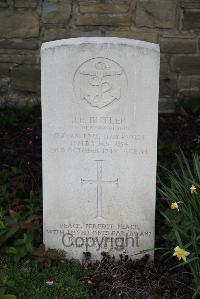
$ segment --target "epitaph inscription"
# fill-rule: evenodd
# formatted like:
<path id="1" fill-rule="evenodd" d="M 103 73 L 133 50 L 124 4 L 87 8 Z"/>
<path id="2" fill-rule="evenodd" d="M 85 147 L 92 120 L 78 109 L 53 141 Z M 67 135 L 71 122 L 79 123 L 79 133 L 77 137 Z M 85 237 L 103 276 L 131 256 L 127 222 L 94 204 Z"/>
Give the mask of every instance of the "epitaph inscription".
<path id="1" fill-rule="evenodd" d="M 81 184 L 95 184 L 96 186 L 96 197 L 97 203 L 96 218 L 104 218 L 103 213 L 103 198 L 102 200 L 103 186 L 105 184 L 113 184 L 118 185 L 119 181 L 118 177 L 116 180 L 105 180 L 103 179 L 102 170 L 102 163 L 105 161 L 101 160 L 95 160 L 97 169 L 96 179 L 85 179 L 81 178 Z"/>
<path id="2" fill-rule="evenodd" d="M 75 73 L 73 83 L 76 96 L 80 98 L 83 102 L 84 101 L 92 107 L 97 107 L 95 108 L 101 109 L 121 99 L 122 95 L 125 91 L 124 89 L 127 85 L 127 80 L 126 75 L 124 71 L 120 65 L 113 60 L 101 57 L 97 57 L 86 61 L 79 66 Z"/>

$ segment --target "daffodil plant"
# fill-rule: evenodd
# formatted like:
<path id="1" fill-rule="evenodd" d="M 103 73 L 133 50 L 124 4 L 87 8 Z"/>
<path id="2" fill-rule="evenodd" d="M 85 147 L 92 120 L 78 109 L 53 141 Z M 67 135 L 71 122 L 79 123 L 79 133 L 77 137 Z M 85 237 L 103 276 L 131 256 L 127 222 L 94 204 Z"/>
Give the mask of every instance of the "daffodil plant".
<path id="1" fill-rule="evenodd" d="M 173 256 L 176 256 L 180 262 L 181 258 L 185 263 L 186 261 L 186 257 L 190 255 L 190 252 L 186 251 L 178 246 L 174 248 L 174 252 Z"/>
<path id="2" fill-rule="evenodd" d="M 169 184 L 161 183 L 160 194 L 167 202 L 168 208 L 162 213 L 171 229 L 167 235 L 166 238 L 171 247 L 171 255 L 175 257 L 180 265 L 188 266 L 193 276 L 194 288 L 194 293 L 193 298 L 200 298 L 200 156 L 194 154 L 190 163 L 181 151 L 181 155 L 177 156 L 179 167 L 170 171 L 166 170 L 166 174 Z"/>

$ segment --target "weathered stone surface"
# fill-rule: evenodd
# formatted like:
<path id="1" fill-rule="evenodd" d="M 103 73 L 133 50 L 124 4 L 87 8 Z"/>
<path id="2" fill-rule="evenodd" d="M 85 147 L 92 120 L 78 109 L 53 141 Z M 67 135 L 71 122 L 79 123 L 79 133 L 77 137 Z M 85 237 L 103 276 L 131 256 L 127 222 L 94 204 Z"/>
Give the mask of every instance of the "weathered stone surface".
<path id="1" fill-rule="evenodd" d="M 76 38 L 77 37 L 99 37 L 103 36 L 102 32 L 99 30 L 92 30 L 90 31 L 83 31 L 77 32 Z"/>
<path id="2" fill-rule="evenodd" d="M 39 0 L 15 0 L 15 4 L 14 4 L 16 8 L 36 8 L 39 3 Z"/>
<path id="3" fill-rule="evenodd" d="M 24 11 L 18 10 L 14 11 L 10 10 L 0 10 L 0 38 L 22 38 L 37 37 L 39 34 L 39 17 L 37 12 L 35 11 Z"/>
<path id="4" fill-rule="evenodd" d="M 14 50 L 38 50 L 42 41 L 49 41 L 66 38 L 86 36 L 110 36 L 136 39 L 156 43 L 160 40 L 161 51 L 167 55 L 161 55 L 161 66 L 160 70 L 161 78 L 161 88 L 165 84 L 163 78 L 170 76 L 172 72 L 191 75 L 199 74 L 198 59 L 189 57 L 187 60 L 186 54 L 194 54 L 200 52 L 200 40 L 199 36 L 200 28 L 200 0 L 109 0 L 78 0 L 74 1 L 68 0 L 0 0 L 0 62 L 11 65 L 18 64 L 39 64 L 39 55 L 28 53 L 24 54 Z M 6 76 L 6 69 L 0 67 L 1 76 Z M 170 65 L 169 60 L 175 53 L 175 57 L 185 56 L 182 58 L 173 58 Z M 165 91 L 169 88 L 169 81 L 166 85 Z M 179 27 L 180 19 L 180 10 L 181 12 L 181 27 Z M 180 88 L 178 84 L 177 93 Z M 159 38 L 159 31 L 162 36 Z"/>
<path id="5" fill-rule="evenodd" d="M 194 9 L 196 8 L 200 8 L 200 1 L 198 0 L 181 0 L 181 4 L 180 2 L 181 7 Z"/>
<path id="6" fill-rule="evenodd" d="M 7 92 L 8 91 L 8 87 L 9 85 L 10 79 L 6 77 L 2 78 L 0 78 L 0 94 L 3 94 Z"/>
<path id="7" fill-rule="evenodd" d="M 175 109 L 175 99 L 173 98 L 171 98 L 168 96 L 164 97 L 160 97 L 159 102 L 159 113 L 163 114 L 174 113 Z"/>
<path id="8" fill-rule="evenodd" d="M 168 96 L 174 98 L 175 98 L 177 90 L 177 78 L 175 76 L 171 75 L 167 76 L 169 77 L 160 77 L 160 90 L 159 94 L 161 97 Z"/>
<path id="9" fill-rule="evenodd" d="M 102 35 L 101 31 L 95 30 L 97 31 L 69 31 L 65 29 L 59 28 L 60 29 L 54 28 L 50 28 L 52 29 L 45 29 L 43 33 L 43 41 L 51 41 L 59 39 L 68 38 L 82 37 L 97 36 L 102 36 Z"/>
<path id="10" fill-rule="evenodd" d="M 77 19 L 76 21 L 77 25 L 88 25 L 86 26 L 92 25 L 96 26 L 100 25 L 109 26 L 129 26 L 131 21 L 131 16 L 129 15 L 108 15 L 110 16 L 104 15 L 96 15 L 84 14 L 82 15 L 78 15 Z"/>
<path id="11" fill-rule="evenodd" d="M 42 3 L 42 19 L 43 23 L 54 24 L 61 24 L 66 25 L 68 22 L 70 17 L 71 11 L 71 0 L 64 0 L 52 1 L 48 0 Z"/>
<path id="12" fill-rule="evenodd" d="M 184 12 L 183 23 L 183 29 L 189 29 L 187 30 L 194 29 L 200 29 L 200 11 L 185 10 Z"/>
<path id="13" fill-rule="evenodd" d="M 1 88 L 0 91 L 0 107 L 16 107 L 20 109 L 21 109 L 37 105 L 40 103 L 40 98 L 39 93 L 23 91 L 15 90 L 9 88 L 6 92 L 1 94 Z"/>
<path id="14" fill-rule="evenodd" d="M 136 14 L 136 26 L 140 27 L 161 28 L 173 28 L 175 27 L 176 17 L 176 1 L 172 0 L 139 0 L 137 5 Z"/>
<path id="15" fill-rule="evenodd" d="M 161 54 L 160 59 L 160 75 L 164 77 L 165 77 L 169 76 L 170 72 L 169 63 L 169 55 Z"/>
<path id="16" fill-rule="evenodd" d="M 39 62 L 39 54 L 17 54 L 14 53 L 10 54 L 1 54 L 0 57 L 0 62 L 7 63 L 27 64 L 38 64 Z"/>
<path id="17" fill-rule="evenodd" d="M 200 74 L 200 56 L 190 55 L 176 55 L 178 56 L 173 56 L 171 60 L 171 67 L 173 71 L 184 74 L 192 74 L 190 75 Z"/>
<path id="18" fill-rule="evenodd" d="M 14 89 L 24 91 L 38 92 L 40 89 L 40 68 L 37 66 L 20 66 L 13 68 L 13 69 L 11 73 L 11 84 Z"/>
<path id="19" fill-rule="evenodd" d="M 0 56 L 1 54 L 16 55 L 14 54 L 19 55 L 30 55 L 35 54 L 35 51 L 34 50 L 30 50 L 14 49 L 4 49 L 0 48 Z"/>
<path id="20" fill-rule="evenodd" d="M 57 28 L 52 28 L 48 29 L 48 28 L 44 30 L 43 35 L 43 41 L 51 41 L 53 40 L 67 38 L 72 37 L 74 36 L 70 36 L 69 31 L 68 33 L 67 29 Z"/>
<path id="21" fill-rule="evenodd" d="M 105 36 L 112 37 L 130 38 L 138 40 L 141 40 L 149 42 L 156 43 L 158 42 L 158 32 L 154 32 L 138 31 L 106 31 Z"/>
<path id="22" fill-rule="evenodd" d="M 130 5 L 130 1 L 126 0 L 127 1 L 122 0 L 122 1 L 117 0 L 110 2 L 103 1 L 105 2 L 92 0 L 86 1 L 82 0 L 79 4 L 81 14 L 82 13 L 108 13 L 112 14 L 119 13 L 124 13 L 128 12 Z"/>
<path id="23" fill-rule="evenodd" d="M 0 48 L 3 49 L 29 49 L 34 50 L 38 49 L 40 45 L 40 41 L 37 39 L 28 39 L 24 40 L 20 39 L 1 39 L 0 42 Z"/>
<path id="24" fill-rule="evenodd" d="M 119 253 L 125 253 L 133 259 L 144 255 L 143 250 L 154 247 L 155 202 L 156 180 L 157 124 L 159 65 L 159 45 L 127 39 L 101 38 L 83 38 L 58 41 L 47 43 L 42 46 L 42 82 L 43 140 L 43 179 L 44 243 L 46 247 L 67 250 L 67 258 L 76 258 L 82 260 L 84 251 L 90 251 L 92 260 L 101 259 L 101 252 L 105 251 L 119 259 Z M 112 237 L 113 242 L 104 243 L 106 237 Z M 101 243 L 98 247 L 97 241 Z"/>
<path id="25" fill-rule="evenodd" d="M 189 76 L 185 75 L 187 76 L 180 76 L 178 82 L 178 87 L 181 89 L 188 89 L 196 87 L 198 87 L 200 91 L 200 75 L 198 76 Z"/>
<path id="26" fill-rule="evenodd" d="M 0 63 L 0 76 L 8 75 L 9 73 L 10 68 L 10 64 L 8 63 Z"/>
<path id="27" fill-rule="evenodd" d="M 187 53 L 195 53 L 197 49 L 197 40 L 194 38 L 188 38 L 170 37 L 163 37 L 159 39 L 159 41 L 162 54 L 163 53 L 178 53 L 182 54 Z"/>
<path id="28" fill-rule="evenodd" d="M 0 0 L 0 8 L 5 8 L 9 6 L 8 0 Z"/>
<path id="29" fill-rule="evenodd" d="M 200 97 L 200 76 L 180 76 L 178 82 L 178 87 L 179 91 L 178 96 L 181 97 Z"/>
<path id="30" fill-rule="evenodd" d="M 179 89 L 177 96 L 178 99 L 182 99 L 186 98 L 190 100 L 190 99 L 195 98 L 199 98 L 200 96 L 200 91 L 199 87 L 195 87 L 197 88 L 181 89 Z"/>

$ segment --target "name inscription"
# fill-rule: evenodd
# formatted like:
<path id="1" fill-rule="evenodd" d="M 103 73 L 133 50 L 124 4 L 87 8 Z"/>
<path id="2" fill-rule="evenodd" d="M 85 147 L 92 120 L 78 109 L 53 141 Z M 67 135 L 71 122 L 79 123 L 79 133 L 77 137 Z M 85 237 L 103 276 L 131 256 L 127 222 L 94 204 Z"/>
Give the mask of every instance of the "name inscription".
<path id="1" fill-rule="evenodd" d="M 148 154 L 146 137 L 143 133 L 136 130 L 134 135 L 129 127 L 133 125 L 128 123 L 125 117 L 112 117 L 108 116 L 104 117 L 95 117 L 91 116 L 87 117 L 77 116 L 72 119 L 68 129 L 64 128 L 58 128 L 51 133 L 54 140 L 54 146 L 50 148 L 50 153 L 79 153 L 92 154 L 96 153 L 101 154 L 126 153 L 138 156 L 144 156 Z"/>

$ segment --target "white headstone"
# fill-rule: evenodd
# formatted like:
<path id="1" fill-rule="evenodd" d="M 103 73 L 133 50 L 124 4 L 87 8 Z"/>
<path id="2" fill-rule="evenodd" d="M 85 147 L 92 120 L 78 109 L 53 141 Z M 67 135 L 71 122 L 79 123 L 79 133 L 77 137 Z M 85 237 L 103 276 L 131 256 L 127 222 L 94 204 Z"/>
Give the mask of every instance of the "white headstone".
<path id="1" fill-rule="evenodd" d="M 90 252 L 92 259 L 100 259 L 102 252 L 108 252 L 117 257 L 124 253 L 133 258 L 139 258 L 138 253 L 154 247 L 155 199 L 156 182 L 157 130 L 159 75 L 159 45 L 135 40 L 98 37 L 100 38 L 81 38 L 55 41 L 42 44 L 42 115 L 43 137 L 43 178 L 44 242 L 47 248 L 55 248 L 65 250 L 68 258 L 83 259 L 83 252 Z"/>

